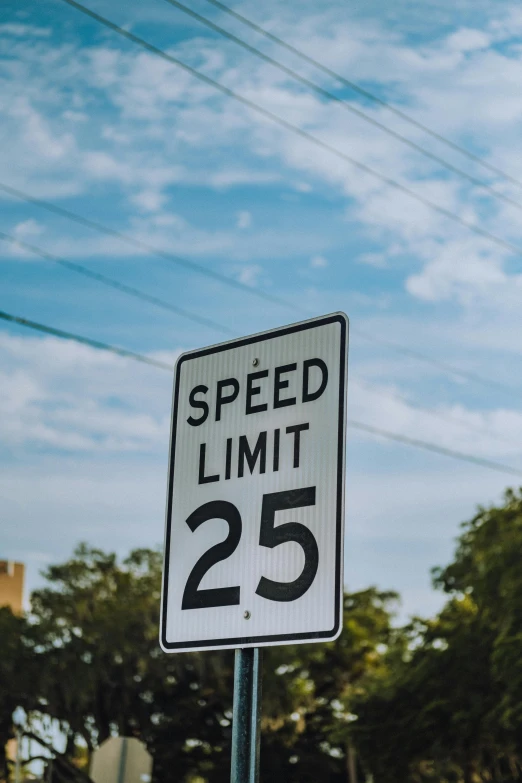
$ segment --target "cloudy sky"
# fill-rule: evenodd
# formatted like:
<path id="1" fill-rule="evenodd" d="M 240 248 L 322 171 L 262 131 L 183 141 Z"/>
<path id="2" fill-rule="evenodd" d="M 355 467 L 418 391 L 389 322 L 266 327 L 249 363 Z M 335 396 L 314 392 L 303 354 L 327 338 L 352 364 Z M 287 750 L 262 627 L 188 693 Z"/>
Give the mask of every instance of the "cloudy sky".
<path id="1" fill-rule="evenodd" d="M 468 174 L 468 180 L 218 35 L 163 0 L 122 3 L 111 0 L 89 0 L 89 7 L 244 97 L 420 197 L 421 201 L 251 109 L 93 21 L 59 0 L 4 0 L 0 29 L 0 183 L 76 213 L 204 268 L 181 264 L 86 227 L 1 191 L 0 232 L 138 289 L 186 311 L 183 316 L 116 291 L 0 238 L 0 310 L 169 362 L 181 351 L 340 309 L 351 318 L 349 417 L 358 422 L 519 469 L 522 477 L 521 252 L 522 166 L 520 121 L 522 116 L 522 8 L 505 0 L 325 2 L 243 2 L 233 8 L 352 81 L 498 169 L 493 172 L 239 23 L 203 0 L 186 0 L 190 7 L 344 100 L 347 104 Z M 41 568 L 67 557 L 80 539 L 124 554 L 132 547 L 162 543 L 171 393 L 169 372 L 0 321 L 0 556 L 27 562 L 29 589 L 39 584 Z M 434 612 L 442 599 L 431 590 L 429 569 L 450 560 L 460 522 L 472 516 L 478 504 L 497 503 L 506 487 L 522 483 L 518 477 L 415 448 L 350 428 L 348 435 L 346 585 L 353 590 L 373 584 L 401 591 L 404 614 Z M 393 349 L 389 342 L 425 355 L 432 364 Z M 456 221 L 426 205 L 426 200 L 457 217 Z"/>

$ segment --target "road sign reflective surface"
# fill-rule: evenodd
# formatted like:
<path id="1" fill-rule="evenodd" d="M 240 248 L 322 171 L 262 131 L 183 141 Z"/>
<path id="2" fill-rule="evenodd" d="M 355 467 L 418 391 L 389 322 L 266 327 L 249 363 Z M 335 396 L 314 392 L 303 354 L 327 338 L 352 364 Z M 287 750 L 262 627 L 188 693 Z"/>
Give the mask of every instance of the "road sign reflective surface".
<path id="1" fill-rule="evenodd" d="M 181 355 L 175 369 L 160 638 L 163 649 L 168 652 L 266 645 L 332 639 L 340 633 L 342 589 L 345 410 L 348 322 L 345 314 L 337 313 Z"/>

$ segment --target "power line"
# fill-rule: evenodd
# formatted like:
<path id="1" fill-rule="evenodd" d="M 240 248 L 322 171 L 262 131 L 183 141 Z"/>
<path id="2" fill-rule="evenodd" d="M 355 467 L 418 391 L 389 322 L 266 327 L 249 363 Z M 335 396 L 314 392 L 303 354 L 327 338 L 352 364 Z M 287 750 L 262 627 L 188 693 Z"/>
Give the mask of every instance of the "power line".
<path id="1" fill-rule="evenodd" d="M 229 97 L 231 97 L 265 117 L 346 161 L 415 199 L 432 209 L 466 227 L 475 233 L 518 255 L 522 255 L 522 248 L 515 245 L 459 217 L 454 213 L 428 200 L 401 184 L 380 174 L 369 167 L 350 157 L 339 150 L 271 112 L 212 79 L 153 45 L 79 3 L 74 0 L 61 0 L 117 33 L 165 60 L 183 69 L 205 83 L 213 87 Z M 452 368 L 451 373 L 465 374 Z M 470 373 L 467 378 L 472 378 Z"/>
<path id="2" fill-rule="evenodd" d="M 229 334 L 234 334 L 225 327 L 215 322 L 195 314 L 176 307 L 162 300 L 147 294 L 140 290 L 122 283 L 99 273 L 94 272 L 81 265 L 66 260 L 33 245 L 0 231 L 0 238 L 53 262 L 69 270 L 82 275 L 153 305 L 159 306 L 194 321 Z M 506 438 L 501 438 L 495 433 L 487 432 L 481 428 L 475 426 L 470 422 L 459 420 L 449 414 L 431 410 L 408 399 L 396 393 L 383 392 L 375 385 L 363 380 L 351 379 L 359 386 L 368 388 L 375 394 L 402 402 L 411 408 L 417 409 L 428 415 L 438 417 L 460 425 L 483 435 L 487 435 L 508 442 Z"/>
<path id="3" fill-rule="evenodd" d="M 225 95 L 234 99 L 253 111 L 321 148 L 358 169 L 415 200 L 432 210 L 506 250 L 518 255 L 522 255 L 522 248 L 460 217 L 450 210 L 433 202 L 399 182 L 382 174 L 331 145 L 247 98 L 211 78 L 162 50 L 74 0 L 61 0 L 64 2 L 130 41 L 139 45 L 151 53 L 181 68 L 202 82 L 216 89 Z"/>
<path id="4" fill-rule="evenodd" d="M 420 404 L 412 401 L 405 396 L 395 392 L 390 392 L 384 391 L 374 384 L 362 379 L 354 378 L 352 374 L 351 383 L 356 385 L 363 389 L 366 388 L 372 393 L 385 398 L 403 403 L 408 407 L 421 412 L 427 415 L 441 419 L 460 426 L 483 436 L 487 436 L 494 439 L 515 446 L 514 441 L 504 437 L 490 430 L 475 425 L 471 422 L 463 420 L 455 416 L 450 412 L 446 412 L 439 410 L 434 410 Z"/>
<path id="5" fill-rule="evenodd" d="M 0 319 L 31 329 L 64 339 L 74 341 L 101 350 L 105 351 L 168 371 L 173 373 L 173 366 L 150 358 L 144 355 L 78 335 L 41 324 L 0 310 Z M 431 451 L 439 454 L 475 464 L 498 471 L 518 476 L 522 475 L 522 471 L 503 464 L 480 458 L 461 452 L 439 446 L 430 442 L 415 439 L 385 430 L 354 420 L 348 420 L 348 425 L 365 432 L 416 447 Z"/>
<path id="6" fill-rule="evenodd" d="M 45 259 L 53 262 L 71 271 L 89 278 L 120 291 L 121 292 L 172 312 L 196 323 L 229 335 L 234 335 L 235 332 L 212 320 L 178 307 L 157 297 L 148 294 L 140 290 L 102 274 L 90 270 L 82 265 L 65 260 L 40 248 L 0 231 L 0 238 L 27 250 Z"/>
<path id="7" fill-rule="evenodd" d="M 238 287 L 252 295 L 285 307 L 303 316 L 309 316 L 310 312 L 288 301 L 260 289 L 244 285 L 227 276 L 216 273 L 198 264 L 193 265 L 189 262 L 171 255 L 160 249 L 122 233 L 44 200 L 34 197 L 27 193 L 0 182 L 0 189 L 9 194 L 41 208 L 106 235 L 113 236 L 129 245 L 138 247 L 166 259 L 191 267 L 198 273 L 208 276 L 234 288 Z M 428 355 L 391 341 L 370 334 L 356 327 L 351 327 L 351 331 L 364 339 L 383 345 L 391 350 L 432 366 L 445 373 L 500 390 L 511 395 L 521 396 L 521 391 L 515 388 L 481 376 L 477 374 L 464 371 L 452 365 L 435 359 Z"/>
<path id="8" fill-rule="evenodd" d="M 522 471 L 509 466 L 444 447 L 423 440 L 415 439 L 379 428 L 354 420 L 348 420 L 348 426 L 352 427 L 371 434 L 382 437 L 411 446 L 475 464 L 492 469 L 496 471 L 518 476 L 522 476 Z"/>
<path id="9" fill-rule="evenodd" d="M 212 5 L 241 22 L 266 38 L 284 48 L 304 61 L 312 65 L 334 79 L 362 96 L 383 107 L 411 125 L 421 130 L 443 144 L 492 172 L 522 188 L 522 182 L 463 147 L 425 125 L 368 90 L 349 80 L 309 55 L 280 38 L 217 0 L 206 0 Z"/>
<path id="10" fill-rule="evenodd" d="M 486 378 L 475 373 L 458 368 L 448 363 L 435 359 L 423 353 L 380 337 L 378 338 L 358 328 L 355 332 L 362 338 L 375 343 L 383 345 L 397 352 L 421 362 L 430 364 L 446 373 L 450 373 L 455 376 L 489 387 L 520 397 L 522 393 L 520 389 L 499 382 L 491 378 Z"/>
<path id="11" fill-rule="evenodd" d="M 185 267 L 252 295 L 288 308 L 301 315 L 309 315 L 308 311 L 282 298 L 257 288 L 253 288 L 225 275 L 213 271 L 201 265 L 180 257 L 90 219 L 0 182 L 0 189 L 8 194 L 75 222 L 90 229 L 118 239 L 129 245 L 156 255 L 166 260 Z M 367 168 L 298 128 L 244 99 L 183 63 L 115 25 L 97 14 L 71 0 L 63 0 L 101 23 L 173 63 L 183 68 L 197 77 L 254 108 L 280 124 L 292 130 L 360 167 Z M 432 365 L 445 372 L 500 389 L 511 394 L 520 392 L 512 388 L 471 373 L 467 373 L 455 367 L 438 361 L 425 354 L 368 334 L 358 329 L 351 329 L 365 339 L 382 344 L 395 351 Z M 449 213 L 452 217 L 478 233 L 483 234 L 481 230 Z M 522 254 L 522 248 L 508 244 L 509 249 L 518 254 Z M 408 194 L 424 202 L 423 198 L 405 188 Z M 444 214 L 445 209 L 426 203 Z M 388 181 L 372 170 L 369 170 L 375 177 Z M 394 187 L 403 188 L 400 184 L 389 181 Z M 503 240 L 492 236 L 493 240 L 504 244 Z"/>
<path id="12" fill-rule="evenodd" d="M 10 195 L 37 206 L 92 230 L 117 239 L 135 248 L 158 256 L 167 261 L 186 268 L 210 278 L 267 301 L 290 308 L 302 315 L 304 311 L 300 308 L 285 300 L 260 289 L 254 288 L 202 265 L 164 250 L 137 238 L 118 231 L 72 211 L 35 197 L 21 190 L 0 181 L 0 190 Z"/>
<path id="13" fill-rule="evenodd" d="M 113 353 L 122 357 L 131 359 L 162 369 L 173 371 L 173 367 L 165 363 L 150 358 L 144 355 L 88 338 L 41 324 L 0 310 L 0 319 L 10 322 L 57 337 L 89 346 L 93 348 Z"/>
<path id="14" fill-rule="evenodd" d="M 428 150 L 400 133 L 395 131 L 338 96 L 254 47 L 242 39 L 229 32 L 177 0 L 164 0 L 169 4 L 251 53 L 307 87 L 329 101 L 334 102 L 342 108 L 382 131 L 434 162 L 479 188 L 484 190 L 492 196 L 522 211 L 522 204 L 498 191 L 493 187 Z"/>
<path id="15" fill-rule="evenodd" d="M 176 307 L 165 301 L 149 295 L 140 290 L 122 283 L 99 273 L 94 272 L 83 266 L 66 260 L 33 245 L 0 231 L 0 238 L 29 251 L 45 259 L 53 262 L 71 271 L 89 278 L 153 305 L 159 306 L 196 322 L 231 335 L 232 332 L 222 325 L 193 313 Z M 432 410 L 411 401 L 402 395 L 384 392 L 374 385 L 366 381 L 355 379 L 351 380 L 362 387 L 367 387 L 375 394 L 403 402 L 409 407 L 418 409 L 426 414 L 448 420 L 484 435 L 505 440 L 494 433 L 488 433 L 469 422 L 464 422 L 442 412 Z"/>

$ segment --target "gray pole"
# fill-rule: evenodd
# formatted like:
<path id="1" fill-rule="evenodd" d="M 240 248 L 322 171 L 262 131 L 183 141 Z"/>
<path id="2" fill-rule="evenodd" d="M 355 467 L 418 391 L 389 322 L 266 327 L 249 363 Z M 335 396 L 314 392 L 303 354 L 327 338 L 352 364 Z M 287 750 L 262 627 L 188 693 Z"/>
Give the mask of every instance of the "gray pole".
<path id="1" fill-rule="evenodd" d="M 261 707 L 262 656 L 260 648 L 247 648 L 235 650 L 234 689 L 232 740 L 231 783 L 259 783 L 259 754 L 260 734 L 259 730 Z"/>
<path id="2" fill-rule="evenodd" d="M 16 729 L 16 744 L 15 767 L 15 776 L 14 774 L 15 783 L 21 783 L 21 753 L 22 731 L 18 726 Z"/>

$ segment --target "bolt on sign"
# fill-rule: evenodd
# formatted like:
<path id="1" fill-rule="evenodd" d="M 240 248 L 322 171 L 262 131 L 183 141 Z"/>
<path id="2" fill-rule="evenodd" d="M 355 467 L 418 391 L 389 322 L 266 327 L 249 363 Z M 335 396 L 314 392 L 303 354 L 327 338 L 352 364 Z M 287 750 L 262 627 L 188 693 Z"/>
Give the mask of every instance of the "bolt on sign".
<path id="1" fill-rule="evenodd" d="M 342 620 L 346 390 L 348 319 L 342 312 L 333 314 L 182 354 L 175 366 L 160 639 L 165 652 L 261 646 L 330 640 L 340 635 Z"/>

